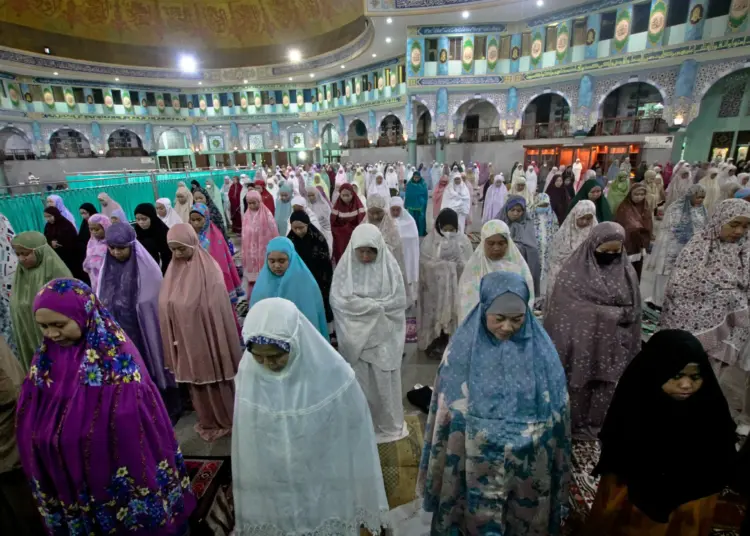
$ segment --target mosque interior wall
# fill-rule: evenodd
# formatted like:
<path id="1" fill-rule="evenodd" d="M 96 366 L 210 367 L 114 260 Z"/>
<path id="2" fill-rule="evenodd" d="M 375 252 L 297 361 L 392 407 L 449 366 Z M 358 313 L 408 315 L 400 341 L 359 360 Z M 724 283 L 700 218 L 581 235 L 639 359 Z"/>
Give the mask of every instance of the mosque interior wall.
<path id="1" fill-rule="evenodd" d="M 43 182 L 53 182 L 62 180 L 67 174 L 84 172 L 111 171 L 154 169 L 156 166 L 153 158 L 133 157 L 114 157 L 110 158 L 83 158 L 6 161 L 3 166 L 7 184 L 12 185 L 27 182 L 29 171 Z"/>

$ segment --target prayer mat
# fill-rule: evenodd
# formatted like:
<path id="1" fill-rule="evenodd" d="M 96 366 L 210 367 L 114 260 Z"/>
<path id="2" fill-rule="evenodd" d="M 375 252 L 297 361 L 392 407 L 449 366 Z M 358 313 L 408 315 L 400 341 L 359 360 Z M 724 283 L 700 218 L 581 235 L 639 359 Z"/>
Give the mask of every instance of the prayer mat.
<path id="1" fill-rule="evenodd" d="M 406 333 L 405 342 L 408 344 L 413 343 L 417 343 L 417 319 L 414 317 L 406 317 Z"/>
<path id="2" fill-rule="evenodd" d="M 571 536 L 579 534 L 583 527 L 593 504 L 597 489 L 599 479 L 590 475 L 600 457 L 600 444 L 596 441 L 573 440 L 572 451 L 572 470 L 570 512 L 569 516 L 565 523 L 564 535 Z M 715 512 L 711 536 L 739 536 L 739 529 L 745 514 L 745 500 L 733 491 L 727 488 L 720 495 Z"/>
<path id="3" fill-rule="evenodd" d="M 418 415 L 406 415 L 405 421 L 410 435 L 398 441 L 378 445 L 378 449 L 389 507 L 392 509 L 412 501 L 416 498 L 416 485 L 422 451 L 424 443 L 423 434 L 423 428 Z"/>
<path id="4" fill-rule="evenodd" d="M 233 509 L 231 503 L 231 491 L 232 486 L 231 457 L 213 457 L 205 456 L 196 458 L 185 457 L 185 462 L 191 482 L 191 487 L 198 503 L 190 518 L 190 536 L 228 535 L 234 525 Z M 226 517 L 226 530 L 222 530 L 221 521 Z"/>

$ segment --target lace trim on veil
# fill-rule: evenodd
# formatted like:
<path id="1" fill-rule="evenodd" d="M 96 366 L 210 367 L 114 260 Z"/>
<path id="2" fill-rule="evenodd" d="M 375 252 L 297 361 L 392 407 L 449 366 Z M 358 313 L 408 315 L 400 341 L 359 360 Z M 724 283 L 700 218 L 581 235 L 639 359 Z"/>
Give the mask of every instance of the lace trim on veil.
<path id="1" fill-rule="evenodd" d="M 357 507 L 354 517 L 350 519 L 330 518 L 324 521 L 311 532 L 295 532 L 287 533 L 273 524 L 267 523 L 246 523 L 238 524 L 234 530 L 234 536 L 338 536 L 359 534 L 359 528 L 365 528 L 372 534 L 379 534 L 383 528 L 388 527 L 387 510 L 375 512 Z"/>

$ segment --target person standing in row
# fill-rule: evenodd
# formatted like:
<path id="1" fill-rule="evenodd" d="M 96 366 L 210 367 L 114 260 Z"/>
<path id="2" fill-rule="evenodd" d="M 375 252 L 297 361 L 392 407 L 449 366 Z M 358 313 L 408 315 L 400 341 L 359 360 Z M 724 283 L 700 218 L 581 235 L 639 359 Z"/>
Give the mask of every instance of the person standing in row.
<path id="1" fill-rule="evenodd" d="M 735 446 L 735 425 L 706 353 L 699 340 L 686 331 L 668 329 L 655 333 L 628 366 L 619 381 L 600 434 L 601 455 L 593 474 L 601 477 L 594 503 L 585 528 L 584 536 L 626 536 L 636 534 L 672 534 L 682 536 L 709 536 L 719 494 L 729 480 L 737 456 Z M 696 459 L 711 459 L 711 464 L 695 464 Z"/>
<path id="2" fill-rule="evenodd" d="M 333 269 L 327 243 L 322 233 L 312 225 L 306 213 L 302 211 L 295 211 L 290 215 L 291 229 L 287 236 L 292 242 L 297 253 L 312 274 L 322 295 L 325 317 L 330 329 L 334 319 L 329 300 L 333 274 Z"/>
<path id="3" fill-rule="evenodd" d="M 528 304 L 532 301 L 531 291 L 522 275 L 496 271 L 485 276 L 481 282 L 480 299 L 454 335 L 439 367 L 425 430 L 425 442 L 419 469 L 417 488 L 425 511 L 433 514 L 430 534 L 503 534 L 559 536 L 568 507 L 570 471 L 569 404 L 564 372 L 554 346 L 534 316 Z"/>
<path id="4" fill-rule="evenodd" d="M 33 317 L 33 305 L 36 295 L 46 283 L 56 278 L 71 278 L 72 274 L 41 233 L 33 231 L 21 232 L 13 238 L 11 243 L 18 260 L 10 301 L 10 309 L 13 332 L 13 340 L 18 350 L 18 355 L 24 370 L 28 370 L 32 358 L 42 339 L 42 333 Z"/>
<path id="5" fill-rule="evenodd" d="M 641 301 L 638 279 L 624 249 L 625 231 L 618 223 L 605 222 L 597 225 L 586 239 L 563 264 L 552 291 L 544 326 L 557 349 L 567 376 L 571 402 L 572 430 L 575 437 L 594 438 L 602 424 L 617 383 L 625 368 L 641 347 Z"/>
<path id="6" fill-rule="evenodd" d="M 198 415 L 196 430 L 203 440 L 212 441 L 231 433 L 234 401 L 234 380 L 241 356 L 241 345 L 234 314 L 221 272 L 212 257 L 200 245 L 197 234 L 189 224 L 178 224 L 169 230 L 168 241 L 174 258 L 164 279 L 159 298 L 159 314 L 166 367 L 173 372 L 178 383 L 188 383 L 191 399 Z"/>
<path id="7" fill-rule="evenodd" d="M 167 234 L 169 227 L 159 218 L 154 205 L 147 203 L 136 205 L 135 212 L 136 223 L 135 229 L 138 240 L 159 266 L 163 275 L 167 271 L 172 255 L 167 243 Z"/>
<path id="8" fill-rule="evenodd" d="M 248 296 L 252 291 L 252 287 L 265 263 L 265 252 L 267 245 L 274 237 L 278 236 L 278 228 L 273 215 L 263 203 L 260 193 L 254 190 L 247 192 L 248 209 L 243 215 L 242 234 L 242 253 L 243 277 L 248 285 Z"/>
<path id="9" fill-rule="evenodd" d="M 378 443 L 390 443 L 406 437 L 408 432 L 404 419 L 401 384 L 401 367 L 406 331 L 405 314 L 407 303 L 404 279 L 398 264 L 377 227 L 371 224 L 363 223 L 355 229 L 344 255 L 334 271 L 330 302 L 334 315 L 339 351 L 352 367 L 368 401 Z"/>
<path id="10" fill-rule="evenodd" d="M 246 351 L 241 361 L 236 381 L 235 429 L 232 440 L 232 464 L 235 530 L 247 534 L 327 534 L 341 536 L 359 536 L 364 533 L 379 534 L 386 522 L 388 508 L 380 462 L 368 404 L 349 364 L 327 343 L 313 324 L 289 301 L 279 298 L 260 300 L 250 311 L 243 328 Z M 273 441 L 258 441 L 259 437 L 273 438 Z"/>
<path id="11" fill-rule="evenodd" d="M 88 276 L 83 269 L 83 262 L 85 255 L 78 241 L 76 228 L 69 220 L 64 217 L 56 207 L 48 207 L 44 209 L 44 217 L 46 221 L 44 233 L 48 243 L 54 250 L 68 268 L 75 278 L 82 280 L 88 284 L 89 280 Z"/>
<path id="12" fill-rule="evenodd" d="M 300 311 L 319 331 L 325 340 L 329 340 L 328 328 L 321 291 L 311 272 L 297 253 L 294 245 L 288 237 L 276 237 L 269 242 L 266 251 L 266 262 L 261 270 L 250 300 L 250 307 L 267 298 L 282 298 L 292 301 Z M 310 189 L 308 193 L 314 190 Z"/>
<path id="13" fill-rule="evenodd" d="M 111 225 L 106 232 L 107 253 L 101 270 L 99 282 L 99 298 L 104 306 L 123 329 L 133 343 L 137 347 L 152 380 L 159 390 L 172 422 L 176 423 L 181 411 L 179 395 L 173 374 L 165 369 L 164 356 L 159 319 L 158 301 L 162 283 L 162 275 L 159 267 L 143 246 L 137 241 L 134 229 L 128 224 L 119 223 Z"/>
<path id="14" fill-rule="evenodd" d="M 334 202 L 331 213 L 331 227 L 333 238 L 333 245 L 332 258 L 335 263 L 339 262 L 347 247 L 354 229 L 364 220 L 366 213 L 364 206 L 354 191 L 351 185 L 346 184 L 341 186 L 338 199 Z"/>
<path id="15" fill-rule="evenodd" d="M 404 206 L 416 223 L 419 238 L 427 234 L 426 216 L 427 212 L 427 206 L 429 198 L 428 187 L 424 180 L 419 172 L 415 172 L 407 183 L 404 202 Z"/>
<path id="16" fill-rule="evenodd" d="M 18 404 L 17 437 L 21 463 L 32 484 L 32 490 L 50 534 L 90 533 L 95 534 L 127 534 L 136 530 L 156 536 L 178 536 L 184 534 L 196 501 L 190 486 L 190 479 L 166 410 L 136 347 L 87 285 L 75 279 L 56 279 L 46 284 L 34 300 L 34 320 L 44 333 L 43 343 L 34 357 L 29 375 L 23 384 Z"/>

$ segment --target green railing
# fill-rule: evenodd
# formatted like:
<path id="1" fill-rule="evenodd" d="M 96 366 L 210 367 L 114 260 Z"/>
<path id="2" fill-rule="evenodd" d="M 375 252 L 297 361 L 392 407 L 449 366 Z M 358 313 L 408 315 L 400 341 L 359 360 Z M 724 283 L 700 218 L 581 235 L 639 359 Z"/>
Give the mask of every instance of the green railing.
<path id="1" fill-rule="evenodd" d="M 224 184 L 224 177 L 244 173 L 254 179 L 255 171 L 246 169 L 234 170 L 217 169 L 173 172 L 149 171 L 85 173 L 66 176 L 67 188 L 62 190 L 17 194 L 0 195 L 0 212 L 8 218 L 16 233 L 32 230 L 43 232 L 45 223 L 43 212 L 47 197 L 52 194 L 60 196 L 67 207 L 75 217 L 78 228 L 83 220 L 79 214 L 79 207 L 87 201 L 99 209 L 98 194 L 105 192 L 120 204 L 128 217 L 134 220 L 134 210 L 137 205 L 143 203 L 154 203 L 157 198 L 166 197 L 173 201 L 179 182 L 184 182 L 189 186 L 190 181 L 196 180 L 204 187 L 208 179 L 212 179 L 219 188 Z"/>

